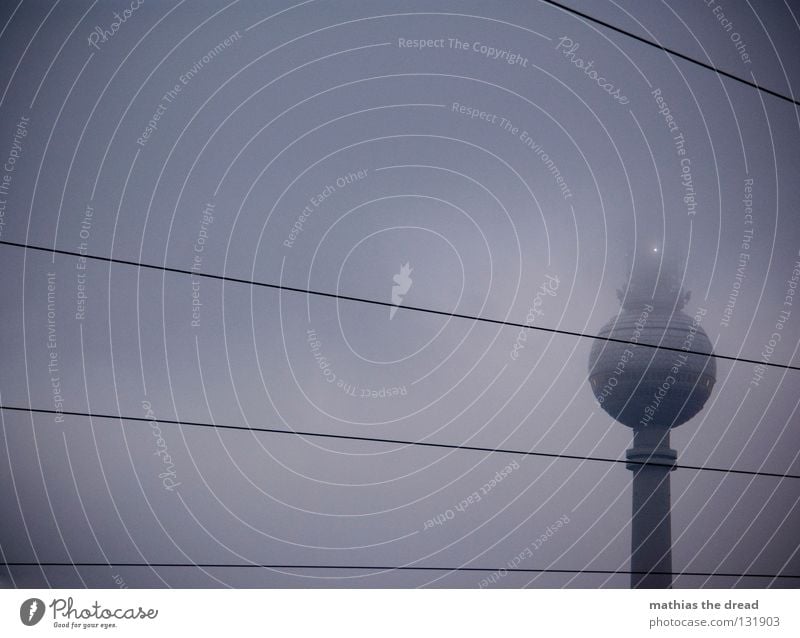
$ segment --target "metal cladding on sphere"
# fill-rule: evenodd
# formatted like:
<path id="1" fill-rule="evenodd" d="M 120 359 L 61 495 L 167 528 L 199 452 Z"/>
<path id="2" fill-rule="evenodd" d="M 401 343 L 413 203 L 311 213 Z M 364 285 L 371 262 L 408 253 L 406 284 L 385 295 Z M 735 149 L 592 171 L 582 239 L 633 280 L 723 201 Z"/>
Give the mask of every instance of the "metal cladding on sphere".
<path id="1" fill-rule="evenodd" d="M 694 319 L 680 310 L 689 297 L 681 289 L 673 270 L 655 270 L 651 260 L 632 280 L 626 295 L 620 294 L 624 304 L 620 314 L 603 327 L 597 334 L 631 343 L 596 340 L 592 348 L 589 360 L 589 377 L 594 394 L 603 409 L 617 421 L 630 427 L 675 427 L 688 421 L 700 411 L 711 394 L 716 379 L 716 363 L 713 357 L 688 352 L 712 354 L 712 344 L 700 324 L 703 313 L 699 312 Z M 642 346 L 635 343 L 659 345 L 677 350 L 656 349 Z"/>

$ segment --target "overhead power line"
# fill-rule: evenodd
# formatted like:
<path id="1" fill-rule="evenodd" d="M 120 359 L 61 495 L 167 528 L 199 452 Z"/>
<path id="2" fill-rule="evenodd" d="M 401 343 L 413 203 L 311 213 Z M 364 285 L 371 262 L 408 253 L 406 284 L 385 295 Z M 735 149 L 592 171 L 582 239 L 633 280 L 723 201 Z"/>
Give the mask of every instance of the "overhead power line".
<path id="1" fill-rule="evenodd" d="M 587 20 L 665 52 L 673 56 L 689 62 L 750 87 L 798 106 L 800 106 L 800 102 L 786 95 L 759 85 L 755 82 L 744 79 L 704 62 L 652 41 L 580 11 L 553 0 L 540 0 L 545 3 L 556 7 L 566 12 L 580 17 Z"/>
<path id="2" fill-rule="evenodd" d="M 224 275 L 197 272 L 189 269 L 183 269 L 116 258 L 85 254 L 79 252 L 33 245 L 5 240 L 0 240 L 0 244 L 24 249 L 87 259 L 121 265 L 126 265 L 144 269 L 155 270 L 221 281 L 339 300 L 392 308 L 453 318 L 465 319 L 478 322 L 588 339 L 625 344 L 660 350 L 678 352 L 682 354 L 705 356 L 740 363 L 745 363 L 798 371 L 800 366 L 771 362 L 715 353 L 707 353 L 675 347 L 603 336 L 580 332 L 509 321 L 447 311 L 407 305 L 397 307 L 394 303 L 358 297 L 258 281 Z"/>
<path id="3" fill-rule="evenodd" d="M 678 469 L 788 479 L 800 479 L 800 475 L 784 473 L 677 464 L 669 464 L 647 461 L 634 461 L 602 457 L 499 448 L 373 437 L 324 433 L 309 431 L 230 425 L 191 421 L 155 419 L 158 423 L 163 424 L 275 434 L 280 434 L 314 438 L 332 439 L 445 449 L 492 453 L 510 454 L 526 457 L 537 457 L 608 463 L 674 467 Z M 92 413 L 75 411 L 60 411 L 45 409 L 0 405 L 0 410 L 48 414 L 136 422 L 153 422 L 152 418 Z"/>
<path id="4" fill-rule="evenodd" d="M 263 564 L 253 563 L 176 563 L 162 562 L 158 563 L 114 562 L 0 562 L 0 566 L 12 567 L 130 567 L 165 568 L 201 568 L 205 569 L 232 568 L 286 570 L 347 570 L 387 572 L 392 571 L 476 572 L 570 574 L 619 575 L 641 574 L 647 573 L 677 576 L 786 579 L 800 579 L 800 575 L 786 574 L 743 573 L 690 571 L 676 572 L 635 572 L 628 570 L 534 568 L 455 567 L 424 566 L 340 565 Z"/>

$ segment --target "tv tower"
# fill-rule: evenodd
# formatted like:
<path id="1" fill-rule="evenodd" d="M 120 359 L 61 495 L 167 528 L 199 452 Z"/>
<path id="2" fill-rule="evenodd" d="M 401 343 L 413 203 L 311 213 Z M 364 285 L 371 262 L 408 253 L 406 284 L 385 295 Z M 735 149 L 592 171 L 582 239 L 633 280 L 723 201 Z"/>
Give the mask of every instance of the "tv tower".
<path id="1" fill-rule="evenodd" d="M 670 430 L 688 421 L 700 411 L 711 394 L 715 382 L 716 364 L 709 338 L 700 326 L 703 312 L 699 311 L 693 318 L 682 311 L 690 295 L 682 290 L 677 264 L 664 261 L 655 247 L 632 262 L 627 290 L 617 292 L 621 305 L 620 313 L 599 330 L 599 336 L 618 339 L 624 342 L 596 340 L 589 356 L 589 377 L 593 393 L 604 410 L 616 420 L 633 429 L 633 446 L 626 451 L 627 467 L 633 474 L 632 499 L 631 588 L 668 588 L 672 586 L 670 473 L 675 467 L 677 452 L 670 448 Z M 671 349 L 656 349 L 636 344 L 650 344 Z"/>

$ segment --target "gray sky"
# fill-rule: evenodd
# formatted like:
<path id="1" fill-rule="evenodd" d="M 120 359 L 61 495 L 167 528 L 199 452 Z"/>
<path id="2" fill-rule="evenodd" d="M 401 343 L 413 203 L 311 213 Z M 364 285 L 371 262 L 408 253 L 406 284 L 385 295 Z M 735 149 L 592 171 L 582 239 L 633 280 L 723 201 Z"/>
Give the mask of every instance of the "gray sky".
<path id="1" fill-rule="evenodd" d="M 616 313 L 630 254 L 653 248 L 685 264 L 689 315 L 705 309 L 703 325 L 717 353 L 759 360 L 782 322 L 771 361 L 800 366 L 800 308 L 783 303 L 800 253 L 799 112 L 794 105 L 539 2 L 157 2 L 25 2 L 0 6 L 0 151 L 7 187 L 1 240 L 389 302 L 402 265 L 413 268 L 401 304 L 518 322 L 538 308 L 533 325 L 594 334 Z M 2 309 L 0 393 L 3 405 L 621 458 L 632 434 L 599 409 L 585 377 L 591 340 L 514 328 L 364 304 L 0 246 Z M 0 549 L 6 562 L 219 563 L 473 567 L 546 569 L 628 569 L 631 474 L 621 465 L 124 421 L 2 411 Z M 798 480 L 678 470 L 672 473 L 673 563 L 675 571 L 800 574 Z M 789 96 L 800 81 L 797 11 L 779 2 L 628 2 L 580 2 L 581 11 Z M 681 463 L 798 474 L 800 469 L 797 371 L 719 360 L 716 387 L 705 409 L 671 436 Z M 20 567 L 0 572 L 7 586 L 478 587 L 492 572 Z M 491 587 L 626 587 L 627 575 L 507 574 Z M 793 586 L 799 581 L 681 576 L 676 587 Z M 607 90 L 574 63 L 592 61 Z M 442 45 L 422 49 L 401 45 L 416 39 Z"/>

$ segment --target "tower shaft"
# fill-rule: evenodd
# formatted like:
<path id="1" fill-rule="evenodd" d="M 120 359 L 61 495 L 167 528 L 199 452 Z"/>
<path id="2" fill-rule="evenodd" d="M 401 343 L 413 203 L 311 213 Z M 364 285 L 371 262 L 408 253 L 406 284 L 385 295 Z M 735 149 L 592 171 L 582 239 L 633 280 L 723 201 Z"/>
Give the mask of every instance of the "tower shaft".
<path id="1" fill-rule="evenodd" d="M 636 461 L 626 466 L 633 472 L 632 507 L 631 566 L 631 588 L 672 588 L 670 473 L 678 455 L 669 446 L 669 429 L 652 426 L 634 428 L 634 446 L 626 452 L 627 461 Z"/>

